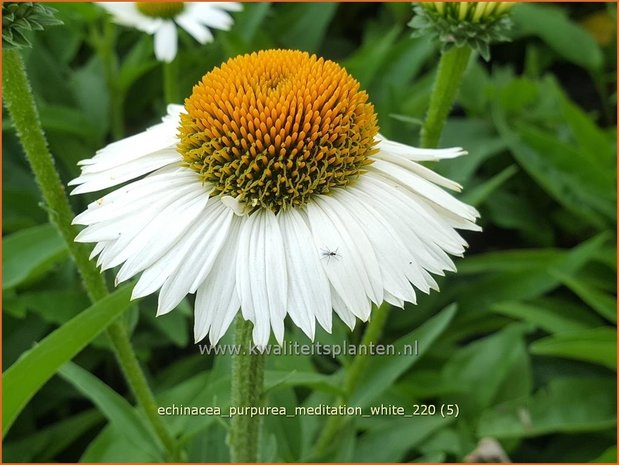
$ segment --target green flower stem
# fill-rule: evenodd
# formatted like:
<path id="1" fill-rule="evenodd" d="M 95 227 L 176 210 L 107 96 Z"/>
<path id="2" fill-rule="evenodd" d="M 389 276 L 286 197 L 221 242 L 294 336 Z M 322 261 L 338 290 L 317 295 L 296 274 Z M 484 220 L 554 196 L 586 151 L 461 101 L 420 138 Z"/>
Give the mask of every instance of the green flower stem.
<path id="1" fill-rule="evenodd" d="M 421 132 L 421 146 L 425 148 L 433 148 L 437 147 L 445 121 L 451 109 L 459 88 L 471 54 L 471 48 L 467 45 L 460 47 L 454 47 L 442 54 L 439 64 L 430 100 L 429 108 Z"/>
<path id="2" fill-rule="evenodd" d="M 344 381 L 344 395 L 336 401 L 336 405 L 344 405 L 355 390 L 361 377 L 365 372 L 372 356 L 366 353 L 357 355 L 349 367 L 346 371 Z M 389 314 L 390 304 L 384 303 L 372 313 L 372 317 L 368 323 L 365 332 L 361 341 L 361 346 L 368 346 L 377 342 L 381 335 L 387 320 Z M 315 455 L 319 456 L 325 453 L 333 445 L 337 435 L 344 425 L 346 418 L 341 416 L 330 416 L 318 439 L 315 448 Z"/>
<path id="3" fill-rule="evenodd" d="M 233 356 L 232 363 L 231 396 L 231 406 L 238 407 L 246 407 L 259 406 L 263 399 L 265 354 L 252 353 L 252 323 L 243 319 L 242 315 L 238 315 L 235 330 L 235 341 L 236 347 L 241 349 L 241 353 Z M 247 415 L 238 415 L 231 418 L 228 440 L 231 462 L 237 463 L 258 462 L 258 446 L 260 437 L 261 421 L 259 416 L 251 417 Z"/>
<path id="4" fill-rule="evenodd" d="M 180 104 L 181 103 L 179 95 L 178 82 L 178 75 L 176 65 L 176 58 L 171 62 L 163 62 L 163 79 L 165 103 L 167 104 L 174 103 Z"/>
<path id="5" fill-rule="evenodd" d="M 103 276 L 89 259 L 89 253 L 85 245 L 74 241 L 78 230 L 71 224 L 74 216 L 47 145 L 22 58 L 18 51 L 14 49 L 4 50 L 2 58 L 2 80 L 4 101 L 44 199 L 47 204 L 51 222 L 55 225 L 67 244 L 69 250 L 74 259 L 86 290 L 90 298 L 94 302 L 106 296 L 108 292 Z M 129 385 L 145 412 L 155 431 L 173 459 L 178 456 L 176 442 L 166 428 L 157 412 L 157 406 L 153 395 L 137 360 L 124 325 L 118 321 L 109 326 L 107 332 Z"/>

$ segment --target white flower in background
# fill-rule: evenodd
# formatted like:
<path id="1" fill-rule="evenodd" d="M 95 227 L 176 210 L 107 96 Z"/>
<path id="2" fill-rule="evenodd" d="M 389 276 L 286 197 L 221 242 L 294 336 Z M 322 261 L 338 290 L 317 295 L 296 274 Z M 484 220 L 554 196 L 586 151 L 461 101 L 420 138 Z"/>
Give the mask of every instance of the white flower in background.
<path id="1" fill-rule="evenodd" d="M 456 269 L 448 254 L 461 256 L 467 245 L 455 229 L 479 230 L 476 210 L 451 196 L 442 187 L 458 191 L 461 187 L 418 163 L 456 157 L 466 153 L 461 149 L 417 149 L 379 136 L 375 111 L 357 82 L 337 64 L 300 51 L 270 50 L 237 57 L 206 74 L 183 106 L 171 105 L 162 123 L 136 135 L 111 144 L 81 163 L 82 174 L 69 184 L 77 186 L 72 194 L 97 191 L 129 182 L 94 202 L 74 222 L 86 226 L 76 240 L 97 243 L 92 254 L 103 271 L 118 266 L 117 284 L 142 273 L 133 291 L 133 299 L 159 291 L 158 315 L 166 314 L 175 308 L 187 294 L 196 293 L 194 334 L 197 342 L 208 334 L 213 345 L 223 336 L 238 311 L 254 324 L 253 337 L 257 346 L 267 345 L 271 330 L 281 344 L 286 314 L 312 339 L 317 322 L 330 332 L 333 310 L 350 327 L 370 317 L 372 304 L 416 302 L 415 288 L 426 293 L 438 287 L 432 275 Z"/>
<path id="2" fill-rule="evenodd" d="M 231 2 L 101 2 L 97 4 L 113 15 L 115 21 L 119 24 L 136 28 L 154 36 L 154 43 L 155 55 L 159 61 L 171 62 L 177 54 L 177 26 L 181 27 L 197 40 L 201 45 L 213 40 L 213 36 L 209 28 L 228 30 L 234 22 L 228 11 L 240 11 L 242 7 L 241 3 Z"/>

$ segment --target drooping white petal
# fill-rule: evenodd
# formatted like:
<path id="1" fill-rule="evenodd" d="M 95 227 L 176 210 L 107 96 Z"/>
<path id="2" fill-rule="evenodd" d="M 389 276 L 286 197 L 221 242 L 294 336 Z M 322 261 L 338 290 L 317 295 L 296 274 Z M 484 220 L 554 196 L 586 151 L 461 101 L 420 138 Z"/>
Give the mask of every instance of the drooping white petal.
<path id="1" fill-rule="evenodd" d="M 158 60 L 166 62 L 171 62 L 175 58 L 177 51 L 177 33 L 175 23 L 166 19 L 161 25 L 155 33 L 154 42 L 155 55 Z"/>
<path id="2" fill-rule="evenodd" d="M 138 159 L 101 172 L 91 173 L 87 173 L 85 168 L 82 172 L 85 173 L 71 182 L 75 184 L 80 184 L 70 193 L 73 195 L 90 192 L 94 192 L 118 185 L 149 173 L 165 166 L 172 165 L 179 165 L 181 158 L 175 150 L 161 150 Z"/>
<path id="3" fill-rule="evenodd" d="M 332 303 L 333 309 L 343 322 L 349 327 L 351 331 L 354 330 L 356 323 L 356 316 L 344 302 L 341 297 L 337 290 L 332 287 L 330 292 Z M 370 306 L 369 301 L 365 301 L 364 306 Z"/>
<path id="4" fill-rule="evenodd" d="M 268 344 L 269 326 L 273 328 L 273 332 L 279 344 L 283 343 L 284 320 L 286 313 L 287 289 L 287 275 L 286 264 L 283 250 L 281 233 L 274 214 L 268 210 L 256 212 L 249 217 L 255 217 L 251 223 L 249 234 L 250 239 L 246 264 L 240 261 L 241 256 L 237 257 L 237 278 L 246 284 L 239 283 L 241 289 L 239 293 L 242 308 L 248 305 L 253 310 L 255 317 L 253 334 L 257 346 L 262 347 Z"/>
<path id="5" fill-rule="evenodd" d="M 213 41 L 213 36 L 209 29 L 205 26 L 199 22 L 192 16 L 190 12 L 188 12 L 178 16 L 175 20 L 179 26 L 180 26 L 187 32 L 197 41 L 201 44 L 204 44 Z"/>
<path id="6" fill-rule="evenodd" d="M 215 345 L 225 333 L 238 312 L 240 305 L 240 300 L 237 293 L 235 280 L 236 274 L 237 248 L 241 219 L 233 216 L 227 234 L 227 238 L 209 274 L 197 290 L 195 308 L 195 317 L 194 334 L 195 342 L 200 342 L 208 333 L 211 344 Z"/>
<path id="7" fill-rule="evenodd" d="M 208 202 L 209 194 L 198 185 L 195 191 L 189 193 L 166 207 L 148 224 L 144 224 L 142 229 L 127 241 L 117 253 L 113 260 L 113 264 L 125 262 L 117 276 L 117 280 L 121 282 L 150 267 L 178 241 L 183 239 L 183 235 L 192 223 L 200 218 Z"/>
<path id="8" fill-rule="evenodd" d="M 186 11 L 178 17 L 189 16 L 195 20 L 209 27 L 222 30 L 228 30 L 232 26 L 234 22 L 230 14 L 226 12 L 223 8 L 217 8 L 221 5 L 210 3 L 195 3 L 187 5 Z"/>
<path id="9" fill-rule="evenodd" d="M 400 156 L 412 161 L 437 161 L 443 159 L 449 159 L 468 154 L 465 150 L 459 147 L 443 149 L 426 149 L 414 147 L 386 139 L 385 137 L 379 134 L 377 137 L 379 141 L 378 148 L 382 151 L 395 155 Z"/>
<path id="10" fill-rule="evenodd" d="M 370 300 L 379 305 L 383 299 L 383 285 L 382 278 L 375 251 L 372 246 L 365 233 L 363 228 L 349 212 L 336 196 L 320 196 L 317 201 L 324 212 L 331 217 L 335 225 L 340 227 L 341 234 L 349 239 L 347 246 L 351 253 L 350 257 L 361 276 L 367 276 L 367 282 L 366 293 Z"/>
<path id="11" fill-rule="evenodd" d="M 287 310 L 294 323 L 298 326 L 313 340 L 314 336 L 316 319 L 326 331 L 331 332 L 332 316 L 329 282 L 321 265 L 319 252 L 313 245 L 311 233 L 301 215 L 294 208 L 278 213 L 278 219 L 284 243 L 284 250 L 288 275 L 288 293 Z"/>
<path id="12" fill-rule="evenodd" d="M 178 191 L 188 186 L 193 188 L 200 180 L 198 174 L 189 169 L 176 167 L 175 169 L 164 168 L 152 173 L 144 178 L 127 185 L 91 203 L 86 210 L 74 218 L 73 224 L 89 225 L 104 222 L 108 222 L 132 213 L 137 213 L 158 203 L 168 201 L 169 191 Z M 207 185 L 204 190 L 210 190 Z"/>
<path id="13" fill-rule="evenodd" d="M 343 302 L 356 316 L 365 321 L 369 315 L 366 294 L 375 298 L 373 288 L 364 266 L 364 263 L 358 248 L 353 246 L 354 241 L 346 227 L 334 211 L 324 204 L 321 198 L 317 197 L 316 201 L 310 202 L 306 207 L 307 217 L 311 229 L 315 248 L 322 254 L 321 263 L 329 279 L 331 285 L 341 298 Z M 372 249 L 368 252 L 373 254 Z"/>
<path id="14" fill-rule="evenodd" d="M 193 292 L 201 285 L 211 269 L 228 234 L 233 213 L 215 198 L 211 203 L 213 207 L 205 209 L 204 216 L 197 220 L 193 231 L 189 231 L 184 239 L 169 252 L 183 257 L 182 264 L 166 281 L 162 287 L 159 296 L 158 314 L 163 314 L 173 310 L 188 293 Z"/>
<path id="15" fill-rule="evenodd" d="M 95 156 L 89 159 L 82 160 L 78 163 L 82 168 L 82 175 L 68 183 L 71 185 L 80 185 L 88 180 L 88 175 L 103 173 L 110 170 L 121 169 L 126 164 L 143 160 L 154 154 L 165 153 L 167 157 L 174 152 L 178 139 L 176 134 L 180 118 L 179 106 L 168 106 L 169 114 L 158 124 L 147 129 L 146 131 L 110 144 L 97 152 Z M 180 154 L 176 153 L 177 161 L 181 160 Z M 80 193 L 75 191 L 72 193 Z"/>
<path id="16" fill-rule="evenodd" d="M 463 188 L 460 184 L 442 176 L 420 164 L 399 156 L 393 155 L 387 152 L 379 152 L 373 156 L 373 158 L 380 159 L 396 165 L 412 172 L 437 185 L 459 192 Z"/>
<path id="17" fill-rule="evenodd" d="M 98 2 L 97 4 L 113 15 L 113 18 L 116 23 L 126 26 L 134 27 L 147 33 L 152 34 L 158 29 L 162 21 L 160 18 L 150 17 L 143 14 L 136 8 L 135 2 Z"/>
<path id="18" fill-rule="evenodd" d="M 478 215 L 477 211 L 472 207 L 458 200 L 434 184 L 419 176 L 394 164 L 376 159 L 368 170 L 376 171 L 404 186 L 416 193 L 460 216 L 473 222 Z"/>
<path id="19" fill-rule="evenodd" d="M 243 4 L 238 2 L 216 2 L 218 3 L 213 3 L 212 6 L 221 9 L 229 11 L 242 11 L 243 9 Z"/>
<path id="20" fill-rule="evenodd" d="M 377 210 L 347 190 L 342 189 L 336 196 L 356 218 L 358 222 L 364 226 L 364 231 L 376 253 L 382 276 L 385 292 L 397 297 L 397 299 L 416 303 L 416 298 L 414 290 L 406 278 L 407 258 L 403 252 L 407 247 L 387 219 Z"/>

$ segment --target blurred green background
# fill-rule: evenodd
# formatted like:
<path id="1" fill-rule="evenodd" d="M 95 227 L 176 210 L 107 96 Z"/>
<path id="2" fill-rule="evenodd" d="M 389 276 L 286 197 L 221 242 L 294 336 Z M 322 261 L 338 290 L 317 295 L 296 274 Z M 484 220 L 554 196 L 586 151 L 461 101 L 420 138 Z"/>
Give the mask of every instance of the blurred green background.
<path id="1" fill-rule="evenodd" d="M 493 45 L 491 62 L 472 61 L 441 141 L 441 146 L 463 146 L 470 154 L 432 167 L 465 186 L 461 198 L 479 208 L 484 233 L 466 233 L 471 248 L 465 259 L 457 259 L 458 273 L 440 279 L 441 292 L 420 296 L 418 305 L 391 310 L 381 342 L 403 344 L 419 339 L 420 357 L 381 357 L 373 360 L 347 404 L 364 406 L 458 403 L 461 412 L 457 419 L 438 416 L 347 418 L 332 450 L 320 457 L 312 456 L 312 446 L 326 419 L 321 417 L 265 418 L 261 456 L 264 461 L 463 461 L 485 437 L 495 438 L 512 461 L 551 462 L 616 461 L 616 6 L 610 3 L 518 4 L 513 11 L 512 42 Z M 391 139 L 416 145 L 439 57 L 438 46 L 425 39 L 410 39 L 410 3 L 253 3 L 234 15 L 235 25 L 229 32 L 215 31 L 215 42 L 202 47 L 181 31 L 178 60 L 179 84 L 184 96 L 204 73 L 233 55 L 276 47 L 305 49 L 341 63 L 367 89 L 379 115 L 381 131 Z M 104 12 L 93 3 L 52 4 L 65 24 L 34 35 L 32 48 L 23 52 L 49 143 L 64 182 L 78 175 L 76 163 L 111 141 L 110 105 L 123 105 L 125 135 L 133 134 L 158 121 L 164 110 L 161 64 L 154 60 L 151 37 L 132 29 L 107 27 Z M 30 401 L 4 440 L 3 461 L 121 462 L 162 460 L 142 416 L 136 409 L 104 336 L 93 340 L 60 375 L 52 378 Z M 52 227 L 7 115 L 3 118 L 3 366 L 5 370 L 38 341 L 90 306 L 62 241 Z M 161 405 L 226 406 L 229 401 L 229 357 L 202 356 L 192 340 L 192 302 L 186 302 L 169 315 L 155 319 L 156 296 L 137 301 L 123 317 L 133 330 L 132 340 Z M 337 398 L 348 357 L 270 357 L 267 367 L 268 404 L 289 406 L 331 403 Z M 186 447 L 189 462 L 227 461 L 226 423 L 218 418 L 181 416 L 164 418 Z M 115 76 L 110 89 L 98 39 L 105 33 L 116 35 Z M 316 340 L 326 343 L 358 342 L 364 330 L 361 323 L 352 334 L 338 320 L 331 335 L 319 330 Z M 287 341 L 309 342 L 299 329 L 288 325 Z M 77 212 L 96 197 L 71 199 Z"/>

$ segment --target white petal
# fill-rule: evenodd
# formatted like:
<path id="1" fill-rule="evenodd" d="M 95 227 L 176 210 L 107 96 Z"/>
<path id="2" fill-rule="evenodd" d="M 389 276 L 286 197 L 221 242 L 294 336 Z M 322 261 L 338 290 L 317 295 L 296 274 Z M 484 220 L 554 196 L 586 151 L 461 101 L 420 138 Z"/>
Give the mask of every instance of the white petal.
<path id="1" fill-rule="evenodd" d="M 193 231 L 189 231 L 182 239 L 178 245 L 168 252 L 183 257 L 181 264 L 175 272 L 171 274 L 162 287 L 159 296 L 158 314 L 164 314 L 174 309 L 188 293 L 193 292 L 201 285 L 212 267 L 227 237 L 233 213 L 219 202 L 215 200 L 212 208 L 207 208 L 202 216 L 197 220 Z"/>
<path id="2" fill-rule="evenodd" d="M 159 203 L 168 201 L 171 192 L 179 192 L 186 186 L 194 187 L 201 182 L 198 174 L 192 170 L 184 167 L 173 169 L 161 169 L 142 179 L 129 184 L 91 203 L 85 211 L 75 217 L 73 224 L 89 225 L 114 220 L 131 213 L 140 213 L 143 209 Z M 210 190 L 205 185 L 205 190 Z"/>
<path id="3" fill-rule="evenodd" d="M 380 160 L 374 160 L 374 163 L 370 166 L 369 170 L 376 171 L 404 186 L 416 193 L 466 219 L 473 221 L 478 217 L 477 211 L 472 207 L 458 200 L 431 182 L 394 164 Z"/>
<path id="4" fill-rule="evenodd" d="M 208 333 L 211 344 L 215 345 L 225 333 L 239 310 L 240 302 L 236 289 L 235 275 L 236 271 L 237 247 L 241 220 L 233 216 L 227 235 L 227 239 L 211 271 L 197 291 L 195 307 L 194 337 L 196 342 L 201 341 Z"/>
<path id="5" fill-rule="evenodd" d="M 175 24 L 171 21 L 164 21 L 155 33 L 154 41 L 155 55 L 158 60 L 166 62 L 171 62 L 175 58 L 177 51 L 177 33 Z"/>
<path id="6" fill-rule="evenodd" d="M 172 113 L 163 118 L 163 122 L 152 127 L 141 133 L 113 143 L 98 151 L 94 158 L 82 160 L 78 163 L 82 168 L 82 175 L 68 183 L 71 185 L 78 185 L 88 182 L 96 182 L 95 174 L 100 174 L 104 177 L 114 170 L 125 170 L 124 165 L 134 163 L 149 163 L 147 159 L 151 156 L 160 157 L 159 153 L 166 153 L 162 156 L 171 158 L 178 141 L 177 130 L 179 124 L 180 114 L 177 107 L 169 107 L 168 111 Z M 180 154 L 176 153 L 177 161 L 181 160 Z M 140 165 L 130 165 L 136 168 Z"/>
<path id="7" fill-rule="evenodd" d="M 333 309 L 343 322 L 349 327 L 351 331 L 355 329 L 356 319 L 355 315 L 344 302 L 337 291 L 332 287 L 331 290 L 331 297 L 332 301 Z M 366 300 L 365 306 L 369 304 Z"/>
<path id="8" fill-rule="evenodd" d="M 294 323 L 298 326 L 313 340 L 314 336 L 316 318 L 326 331 L 331 332 L 332 316 L 329 282 L 320 262 L 320 256 L 313 243 L 310 231 L 302 217 L 295 209 L 289 209 L 278 214 L 278 218 L 284 243 L 284 249 L 288 274 L 288 298 L 287 309 Z"/>
<path id="9" fill-rule="evenodd" d="M 378 305 L 383 302 L 383 285 L 382 278 L 376 255 L 374 250 L 364 231 L 364 227 L 358 223 L 354 217 L 348 211 L 347 206 L 342 204 L 338 196 L 321 196 L 317 197 L 317 201 L 322 209 L 331 217 L 335 225 L 341 228 L 340 234 L 349 236 L 348 248 L 351 253 L 350 258 L 362 277 L 367 277 L 367 282 L 366 293 L 371 300 Z"/>
<path id="10" fill-rule="evenodd" d="M 372 156 L 375 158 L 383 160 L 387 162 L 395 164 L 416 174 L 435 184 L 458 192 L 462 190 L 462 185 L 442 176 L 418 163 L 408 160 L 402 157 L 390 154 L 387 152 L 380 152 Z"/>
<path id="11" fill-rule="evenodd" d="M 315 248 L 321 255 L 321 263 L 330 283 L 345 304 L 355 315 L 364 320 L 368 318 L 366 294 L 374 294 L 368 277 L 365 271 L 357 248 L 352 246 L 353 240 L 345 226 L 333 211 L 320 202 L 318 197 L 308 204 L 306 210 Z M 331 256 L 327 253 L 334 253 L 337 255 Z"/>
<path id="12" fill-rule="evenodd" d="M 216 4 L 206 3 L 195 3 L 188 5 L 187 11 L 178 17 L 188 16 L 205 25 L 216 29 L 227 30 L 232 26 L 234 22 L 231 16 L 227 12 L 217 8 Z"/>
<path id="13" fill-rule="evenodd" d="M 405 251 L 407 247 L 389 222 L 383 215 L 358 196 L 353 195 L 349 190 L 342 189 L 336 196 L 347 206 L 348 211 L 355 216 L 358 222 L 364 226 L 365 233 L 377 255 L 380 268 L 383 279 L 385 292 L 393 295 L 400 299 L 415 303 L 416 299 L 414 290 L 406 278 L 407 261 Z"/>
<path id="14" fill-rule="evenodd" d="M 179 165 L 181 160 L 180 154 L 173 150 L 162 150 L 141 158 L 98 173 L 84 174 L 74 180 L 74 184 L 81 184 L 70 193 L 73 195 L 97 191 L 118 185 L 149 173 L 168 165 Z"/>
<path id="15" fill-rule="evenodd" d="M 161 23 L 161 19 L 147 16 L 142 14 L 136 7 L 135 2 L 99 2 L 97 4 L 113 15 L 114 21 L 119 24 L 136 28 L 145 32 L 152 34 L 158 29 Z"/>
<path id="16" fill-rule="evenodd" d="M 443 149 L 426 149 L 414 147 L 386 139 L 385 137 L 379 134 L 377 138 L 379 142 L 378 146 L 380 150 L 395 155 L 403 157 L 412 161 L 437 161 L 443 159 L 449 159 L 468 154 L 466 151 L 459 147 Z"/>
<path id="17" fill-rule="evenodd" d="M 187 14 L 182 14 L 175 19 L 178 25 L 182 27 L 186 31 L 197 41 L 201 44 L 204 44 L 213 40 L 213 36 L 209 29 L 196 20 L 191 15 Z"/>
<path id="18" fill-rule="evenodd" d="M 176 243 L 182 238 L 184 233 L 194 221 L 199 220 L 208 202 L 208 192 L 196 189 L 196 191 L 190 193 L 166 207 L 149 223 L 145 225 L 141 231 L 130 239 L 114 259 L 113 264 L 126 262 L 117 274 L 117 281 L 121 282 L 148 268 L 158 260 Z"/>

